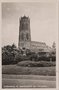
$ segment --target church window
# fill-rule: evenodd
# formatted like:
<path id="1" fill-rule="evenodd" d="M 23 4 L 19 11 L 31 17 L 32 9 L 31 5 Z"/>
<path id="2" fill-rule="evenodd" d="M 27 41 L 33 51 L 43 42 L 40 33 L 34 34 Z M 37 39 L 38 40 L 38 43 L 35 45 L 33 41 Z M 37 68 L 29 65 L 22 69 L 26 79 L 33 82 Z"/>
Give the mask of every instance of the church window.
<path id="1" fill-rule="evenodd" d="M 28 33 L 27 32 L 26 37 L 28 41 L 29 37 Z"/>
<path id="2" fill-rule="evenodd" d="M 24 40 L 24 34 L 22 32 L 21 36 L 21 40 Z"/>

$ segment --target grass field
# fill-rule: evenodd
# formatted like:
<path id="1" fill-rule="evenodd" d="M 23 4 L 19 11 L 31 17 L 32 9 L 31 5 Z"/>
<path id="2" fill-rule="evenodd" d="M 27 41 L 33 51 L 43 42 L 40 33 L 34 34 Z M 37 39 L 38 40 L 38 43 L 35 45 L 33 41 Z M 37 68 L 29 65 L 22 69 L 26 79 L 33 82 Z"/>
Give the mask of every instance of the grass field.
<path id="1" fill-rule="evenodd" d="M 36 88 L 56 88 L 56 78 L 55 74 L 56 76 L 55 71 L 55 67 L 22 67 L 15 65 L 3 65 L 2 68 L 2 74 L 3 72 L 2 77 L 2 88 L 19 88 L 27 87 L 30 88 L 28 87 L 33 88 L 35 87 Z"/>
<path id="2" fill-rule="evenodd" d="M 5 74 L 12 74 L 25 75 L 30 75 L 28 74 L 35 75 L 42 75 L 55 76 L 56 74 L 56 67 L 22 67 L 15 65 L 3 65 L 2 68 L 2 73 Z"/>

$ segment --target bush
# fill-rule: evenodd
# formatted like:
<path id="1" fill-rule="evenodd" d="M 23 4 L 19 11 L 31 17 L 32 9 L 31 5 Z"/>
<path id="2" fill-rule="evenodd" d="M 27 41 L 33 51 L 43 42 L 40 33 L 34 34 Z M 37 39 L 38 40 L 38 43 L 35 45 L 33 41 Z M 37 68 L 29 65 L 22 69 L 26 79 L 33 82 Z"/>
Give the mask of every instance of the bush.
<path id="1" fill-rule="evenodd" d="M 12 47 L 11 45 L 4 46 L 2 49 L 2 64 L 4 65 L 13 64 L 14 63 L 14 59 L 17 52 L 16 47 L 13 43 Z"/>
<path id="2" fill-rule="evenodd" d="M 17 64 L 18 62 L 20 62 L 20 61 L 26 61 L 26 60 L 29 61 L 30 60 L 30 61 L 36 61 L 35 64 L 32 64 L 34 62 L 30 63 L 31 66 L 39 66 L 40 65 L 40 66 L 45 66 L 43 64 L 40 63 L 39 64 L 37 63 L 37 60 L 38 62 L 43 60 L 43 61 L 56 61 L 56 56 L 51 54 L 48 58 L 45 54 L 47 53 L 42 53 L 41 51 L 40 53 L 31 52 L 31 50 L 29 50 L 28 49 L 26 50 L 26 56 L 23 56 L 22 51 L 21 49 L 19 51 L 14 44 L 12 46 L 10 45 L 5 46 L 2 48 L 2 64 L 4 65 L 4 64 L 7 64 L 8 65 L 8 64 Z M 46 64 L 46 62 L 43 63 L 46 64 L 46 67 L 48 64 Z M 38 64 L 36 65 L 36 63 Z M 49 64 L 50 64 L 50 63 Z"/>
<path id="3" fill-rule="evenodd" d="M 54 62 L 42 61 L 34 62 L 36 61 L 22 61 L 17 64 L 19 66 L 23 66 L 34 67 L 46 67 L 55 66 L 57 64 Z"/>
<path id="4" fill-rule="evenodd" d="M 7 65 L 13 63 L 14 59 L 14 56 L 10 53 L 5 52 L 5 53 L 2 54 L 2 63 L 3 65 Z"/>

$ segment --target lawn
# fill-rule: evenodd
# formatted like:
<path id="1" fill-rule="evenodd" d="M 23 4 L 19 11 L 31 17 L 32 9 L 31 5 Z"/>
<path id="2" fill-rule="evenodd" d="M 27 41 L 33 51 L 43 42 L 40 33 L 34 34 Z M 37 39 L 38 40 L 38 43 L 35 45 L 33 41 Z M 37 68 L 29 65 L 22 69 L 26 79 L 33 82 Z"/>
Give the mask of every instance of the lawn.
<path id="1" fill-rule="evenodd" d="M 2 73 L 5 74 L 10 74 L 23 75 L 41 75 L 54 76 L 56 75 L 56 67 L 55 66 L 53 67 L 23 67 L 15 65 L 3 65 L 2 68 Z"/>
<path id="2" fill-rule="evenodd" d="M 28 87 L 32 88 L 36 87 L 34 88 L 55 88 L 56 86 L 56 75 L 55 77 L 56 73 L 55 70 L 57 69 L 54 67 L 21 67 L 17 65 L 3 65 L 2 68 L 2 88 L 15 88 L 26 87 L 30 88 Z"/>

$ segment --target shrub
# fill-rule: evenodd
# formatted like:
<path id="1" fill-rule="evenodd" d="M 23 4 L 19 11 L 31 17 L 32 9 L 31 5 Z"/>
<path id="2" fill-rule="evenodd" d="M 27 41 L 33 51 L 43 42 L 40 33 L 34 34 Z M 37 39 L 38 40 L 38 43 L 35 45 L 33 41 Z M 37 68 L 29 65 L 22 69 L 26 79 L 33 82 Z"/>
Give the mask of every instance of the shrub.
<path id="1" fill-rule="evenodd" d="M 14 59 L 17 52 L 16 47 L 13 43 L 12 47 L 11 45 L 4 46 L 2 49 L 2 64 L 4 65 L 13 64 L 14 63 Z"/>
<path id="2" fill-rule="evenodd" d="M 57 64 L 54 62 L 42 61 L 34 62 L 36 61 L 22 61 L 17 64 L 19 66 L 23 66 L 34 67 L 44 67 L 55 66 Z"/>
<path id="3" fill-rule="evenodd" d="M 43 60 L 43 61 L 51 61 L 52 60 L 52 61 L 56 61 L 56 56 L 54 54 L 53 55 L 52 54 L 50 56 L 47 57 L 45 54 L 46 54 L 41 52 L 40 53 L 36 53 L 31 51 L 31 50 L 29 50 L 28 49 L 26 50 L 26 56 L 23 56 L 23 51 L 21 49 L 19 50 L 16 48 L 16 46 L 13 44 L 12 46 L 10 45 L 5 46 L 2 48 L 2 64 L 17 64 L 18 62 L 20 62 L 20 61 L 26 61 L 26 60 L 29 61 L 30 60 L 30 61 L 36 61 L 36 62 L 33 64 L 33 62 L 30 63 L 30 66 L 44 66 L 45 65 L 45 66 L 49 66 L 48 64 L 46 64 L 46 62 L 44 62 L 44 64 L 42 64 L 41 62 L 40 63 L 37 63 L 37 61 L 39 62 L 39 61 L 42 61 Z M 36 63 L 38 64 L 36 65 Z M 50 64 L 50 63 L 49 63 Z M 45 64 L 46 64 L 46 65 Z M 26 66 L 26 65 L 25 65 Z"/>
<path id="4" fill-rule="evenodd" d="M 10 53 L 4 52 L 2 55 L 2 64 L 4 65 L 13 63 L 14 59 L 14 56 Z"/>

